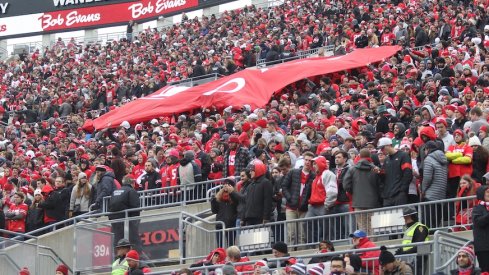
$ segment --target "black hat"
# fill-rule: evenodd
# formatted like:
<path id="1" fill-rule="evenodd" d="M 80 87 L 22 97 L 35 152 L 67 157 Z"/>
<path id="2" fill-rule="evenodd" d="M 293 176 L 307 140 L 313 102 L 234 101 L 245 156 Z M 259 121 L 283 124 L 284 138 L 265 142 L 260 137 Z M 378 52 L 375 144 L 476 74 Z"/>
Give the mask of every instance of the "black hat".
<path id="1" fill-rule="evenodd" d="M 274 249 L 282 253 L 288 253 L 288 248 L 286 243 L 282 242 L 276 242 L 272 247 L 272 249 Z"/>
<path id="2" fill-rule="evenodd" d="M 404 217 L 414 215 L 418 213 L 416 209 L 412 207 L 406 207 L 404 208 L 403 209 L 403 216 L 401 217 Z"/>
<path id="3" fill-rule="evenodd" d="M 130 242 L 126 239 L 120 239 L 117 243 L 116 248 L 125 247 L 130 247 L 132 246 Z"/>
<path id="4" fill-rule="evenodd" d="M 379 263 L 382 267 L 383 266 L 390 263 L 395 262 L 395 260 L 396 260 L 394 256 L 391 252 L 387 251 L 387 249 L 385 246 L 381 246 L 381 252 L 379 258 Z"/>
<path id="5" fill-rule="evenodd" d="M 97 165 L 95 171 L 97 171 L 106 172 L 106 168 L 102 165 Z"/>

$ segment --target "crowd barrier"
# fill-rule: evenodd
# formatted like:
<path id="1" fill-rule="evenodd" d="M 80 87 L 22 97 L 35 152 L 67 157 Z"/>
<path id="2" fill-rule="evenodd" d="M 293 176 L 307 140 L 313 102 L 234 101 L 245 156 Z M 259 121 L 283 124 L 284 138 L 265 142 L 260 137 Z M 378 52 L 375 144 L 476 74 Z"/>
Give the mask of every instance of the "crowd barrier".
<path id="1" fill-rule="evenodd" d="M 226 178 L 220 178 L 222 179 L 204 181 L 190 184 L 166 187 L 155 189 L 138 191 L 141 207 L 158 206 L 166 206 L 170 205 L 172 206 L 180 204 L 184 205 L 191 203 L 205 202 L 211 194 L 207 190 L 216 190 Z M 102 212 L 110 212 L 108 207 L 111 196 L 106 196 L 103 200 Z M 239 177 L 232 177 L 228 179 L 239 180 Z"/>
<path id="2" fill-rule="evenodd" d="M 272 65 L 283 63 L 294 60 L 303 59 L 311 57 L 320 54 L 321 52 L 325 54 L 334 50 L 334 45 L 327 45 L 325 46 L 324 46 L 312 49 L 300 51 L 293 53 L 293 56 L 288 57 L 277 60 L 266 62 L 266 59 L 259 59 L 259 54 L 257 54 L 257 56 L 256 67 L 260 68 Z"/>
<path id="3" fill-rule="evenodd" d="M 240 226 L 229 228 L 225 228 L 212 221 L 197 221 L 191 214 L 183 213 L 184 218 L 181 223 L 181 231 L 190 232 L 199 236 L 201 246 L 208 248 L 207 252 L 216 247 L 227 247 L 233 245 L 238 245 L 242 251 L 264 251 L 269 249 L 272 243 L 279 241 L 285 241 L 291 249 L 305 249 L 316 246 L 322 240 L 330 240 L 334 242 L 346 242 L 350 241 L 349 234 L 358 229 L 366 231 L 369 237 L 373 238 L 403 235 L 404 221 L 402 217 L 402 209 L 408 205 L 402 205 L 361 211 L 332 214 L 327 214 L 323 216 L 273 222 L 267 223 L 266 225 Z M 409 205 L 417 209 L 419 219 L 430 228 L 430 233 L 438 230 L 449 231 L 467 230 L 471 228 L 471 218 L 457 224 L 455 217 L 457 212 L 470 211 L 469 203 L 474 201 L 475 196 L 449 199 L 439 201 L 418 203 Z M 182 261 L 203 258 L 206 254 L 196 254 L 196 250 L 188 251 L 182 255 Z"/>

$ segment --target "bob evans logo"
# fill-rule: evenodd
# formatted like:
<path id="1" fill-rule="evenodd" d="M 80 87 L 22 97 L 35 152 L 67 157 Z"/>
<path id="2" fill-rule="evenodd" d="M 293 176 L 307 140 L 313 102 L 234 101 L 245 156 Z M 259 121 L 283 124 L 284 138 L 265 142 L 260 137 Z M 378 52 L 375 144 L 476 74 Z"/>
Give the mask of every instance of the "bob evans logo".
<path id="1" fill-rule="evenodd" d="M 129 10 L 131 11 L 133 20 L 143 16 L 147 16 L 153 14 L 158 14 L 166 10 L 180 7 L 186 5 L 187 1 L 185 0 L 159 0 L 153 5 L 151 0 L 145 5 L 142 3 L 137 3 L 129 6 Z"/>
<path id="2" fill-rule="evenodd" d="M 68 27 L 74 25 L 74 24 L 87 23 L 97 22 L 101 20 L 101 16 L 100 13 L 90 13 L 86 14 L 80 13 L 77 10 L 70 12 L 64 16 L 61 14 L 57 14 L 57 17 L 54 17 L 50 14 L 44 14 L 40 19 L 42 22 L 42 28 L 43 30 L 54 27 L 59 26 L 64 26 Z"/>

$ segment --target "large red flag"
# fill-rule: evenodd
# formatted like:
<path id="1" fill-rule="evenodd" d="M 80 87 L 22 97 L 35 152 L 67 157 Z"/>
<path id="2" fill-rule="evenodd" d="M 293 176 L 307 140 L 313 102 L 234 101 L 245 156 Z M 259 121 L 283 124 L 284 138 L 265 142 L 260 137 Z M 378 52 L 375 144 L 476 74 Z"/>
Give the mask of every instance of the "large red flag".
<path id="1" fill-rule="evenodd" d="M 195 109 L 213 106 L 220 108 L 231 106 L 242 106 L 246 104 L 250 105 L 253 109 L 265 106 L 275 92 L 290 84 L 307 77 L 325 74 L 366 66 L 373 63 L 382 61 L 400 51 L 400 46 L 386 46 L 377 48 L 359 49 L 347 55 L 335 57 L 319 57 L 297 60 L 265 68 L 247 69 L 215 81 L 194 87 L 179 87 L 171 86 L 165 87 L 150 95 L 133 101 L 94 120 L 93 125 L 97 129 L 118 127 L 122 121 L 128 121 L 131 125 L 157 117 L 179 113 Z"/>

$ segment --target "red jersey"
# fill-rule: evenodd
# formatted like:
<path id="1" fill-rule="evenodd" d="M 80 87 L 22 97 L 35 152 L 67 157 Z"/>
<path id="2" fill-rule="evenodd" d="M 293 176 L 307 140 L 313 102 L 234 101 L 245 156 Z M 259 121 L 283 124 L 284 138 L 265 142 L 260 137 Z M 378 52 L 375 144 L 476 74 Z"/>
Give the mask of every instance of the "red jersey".
<path id="1" fill-rule="evenodd" d="M 16 215 L 22 214 L 23 218 L 22 219 L 14 220 L 8 220 L 7 223 L 7 228 L 9 231 L 25 233 L 25 224 L 28 208 L 28 206 L 24 203 L 22 203 L 18 205 L 14 204 L 11 204 L 9 209 L 6 213 L 13 213 Z"/>
<path id="2" fill-rule="evenodd" d="M 175 163 L 177 164 L 172 164 L 167 166 L 166 169 L 166 176 L 164 180 L 162 177 L 162 183 L 163 187 L 173 186 L 177 186 L 178 184 L 178 171 L 179 163 Z"/>
<path id="3" fill-rule="evenodd" d="M 235 159 L 236 151 L 234 150 L 235 151 L 230 151 L 228 159 L 228 175 L 234 175 L 235 173 Z"/>
<path id="4" fill-rule="evenodd" d="M 472 173 L 472 163 L 464 164 L 458 164 L 452 163 L 451 160 L 448 167 L 449 171 L 448 178 L 460 177 L 464 175 L 465 174 L 471 175 Z M 452 145 L 448 147 L 447 153 L 462 153 L 463 156 L 472 158 L 473 154 L 473 150 L 468 144 L 462 143 L 460 144 Z"/>

